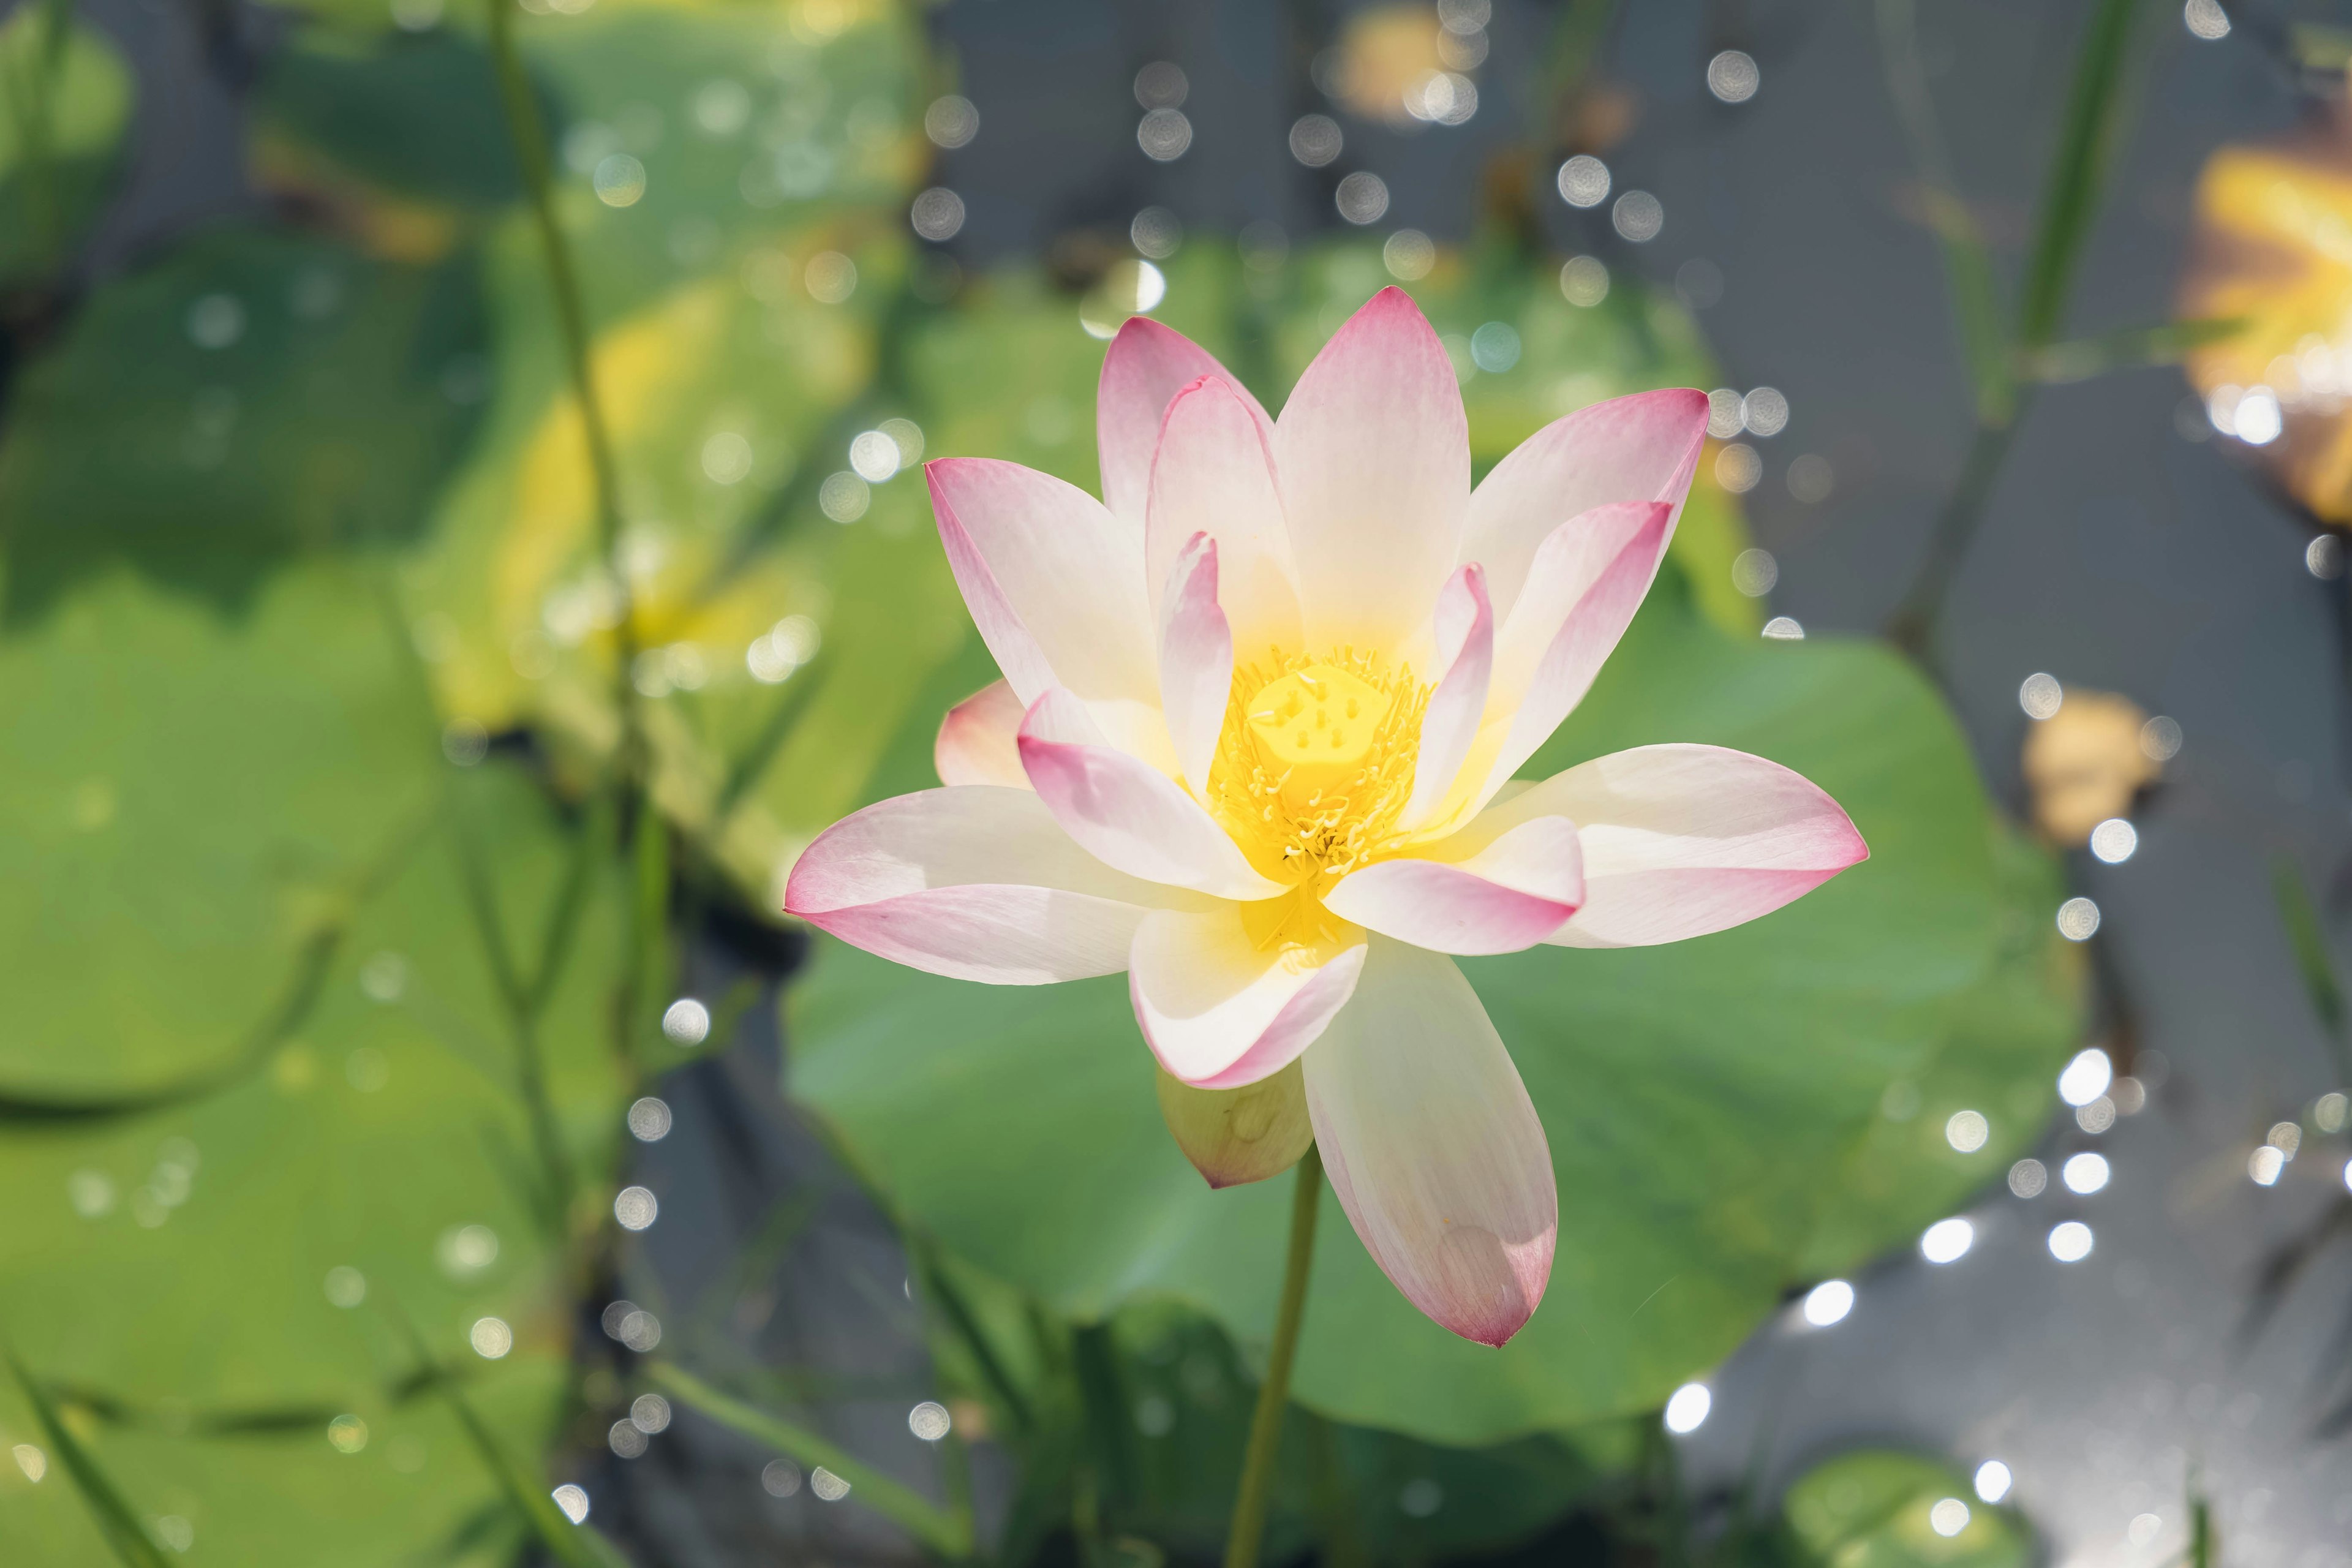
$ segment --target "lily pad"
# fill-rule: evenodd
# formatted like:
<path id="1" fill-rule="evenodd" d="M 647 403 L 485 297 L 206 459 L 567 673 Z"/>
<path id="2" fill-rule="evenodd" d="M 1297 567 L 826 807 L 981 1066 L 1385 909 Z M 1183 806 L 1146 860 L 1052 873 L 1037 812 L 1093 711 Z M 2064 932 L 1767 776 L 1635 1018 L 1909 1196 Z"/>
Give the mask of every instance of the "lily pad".
<path id="1" fill-rule="evenodd" d="M 17 1129 L 0 1144 L 0 1181 L 20 1197 L 0 1255 L 0 1322 L 28 1367 L 58 1395 L 121 1489 L 151 1518 L 177 1518 L 212 1554 L 255 1564 L 505 1560 L 515 1542 L 491 1477 L 438 1396 L 415 1388 L 406 1324 L 461 1372 L 467 1396 L 527 1473 L 535 1471 L 560 1414 L 576 1318 L 541 1207 L 531 1132 L 514 1091 L 514 1052 L 460 879 L 461 840 L 447 813 L 406 844 L 391 878 L 355 910 L 311 999 L 257 1071 L 213 1095 L 149 1111 Z M 591 1194 L 604 1190 L 621 1114 L 595 976 L 609 971 L 615 928 L 601 898 L 591 909 L 543 1026 L 559 1127 Z M 492 858 L 486 870 L 517 945 L 530 951 L 565 870 L 568 833 L 530 782 L 494 763 L 452 783 Z M 0 1557 L 59 1563 L 105 1563 L 51 1455 L 49 1483 L 0 1509 Z M 469 1348 L 471 1325 L 491 1315 L 510 1327 L 512 1348 L 493 1361 Z M 0 1395 L 0 1423 L 9 1442 L 41 1442 L 13 1395 Z M 428 753 L 432 738 L 411 724 L 396 733 Z"/>
<path id="2" fill-rule="evenodd" d="M 76 594 L 37 626 L 0 637 L 0 722 L 12 763 L 0 812 L 0 933 L 14 959 L 7 1026 L 0 1031 L 0 1083 L 10 1099 L 47 1102 L 163 1090 L 247 1064 L 301 984 L 308 953 L 344 916 L 361 887 L 432 801 L 437 762 L 401 649 L 377 595 L 358 573 L 322 565 L 286 571 L 233 622 L 120 571 Z"/>
<path id="3" fill-rule="evenodd" d="M 280 564 L 304 551 L 359 551 L 411 540 L 471 426 L 480 387 L 484 323 L 470 267 L 388 265 L 319 237 L 236 227 L 205 234 L 89 298 L 56 349 L 26 367 L 12 392 L 5 445 L 0 443 L 0 548 L 6 552 L 0 618 L 11 626 L 38 616 L 72 586 L 121 562 L 174 593 L 236 613 Z"/>

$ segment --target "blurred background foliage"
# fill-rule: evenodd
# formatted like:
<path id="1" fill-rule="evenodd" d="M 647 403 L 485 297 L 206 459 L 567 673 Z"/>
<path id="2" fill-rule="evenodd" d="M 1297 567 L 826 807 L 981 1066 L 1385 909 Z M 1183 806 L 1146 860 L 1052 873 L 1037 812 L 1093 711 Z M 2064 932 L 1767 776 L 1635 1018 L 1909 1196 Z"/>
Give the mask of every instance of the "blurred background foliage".
<path id="1" fill-rule="evenodd" d="M 1209 1194 L 1167 1140 L 1118 983 L 998 992 L 934 981 L 782 927 L 781 878 L 813 833 L 856 805 L 924 785 L 941 711 L 995 676 L 935 547 L 916 462 L 949 453 L 1015 458 L 1088 487 L 1100 342 L 1129 310 L 1148 308 L 1224 357 L 1272 406 L 1345 313 L 1395 278 L 1480 370 L 1465 387 L 1478 471 L 1559 414 L 1618 393 L 1716 380 L 1688 313 L 1631 279 L 1579 303 L 1505 203 L 1469 245 L 1416 253 L 1349 227 L 1289 242 L 1200 233 L 1147 268 L 1123 235 L 968 274 L 909 225 L 953 83 L 918 9 L 873 0 L 604 1 L 518 18 L 524 93 L 554 153 L 549 204 L 580 283 L 583 357 L 611 443 L 608 498 L 493 46 L 478 13 L 349 0 L 289 9 L 251 85 L 250 163 L 268 216 L 192 232 L 79 296 L 58 287 L 142 111 L 106 39 L 47 0 L 0 24 L 0 268 L 13 347 L 0 446 L 0 921 L 14 1005 L 0 1041 L 0 1317 L 19 1375 L 0 1392 L 0 1556 L 36 1563 L 664 1561 L 555 1486 L 689 1419 L 741 1433 L 831 1505 L 871 1509 L 932 1555 L 1096 1563 L 1214 1555 L 1279 1271 L 1282 1184 Z M 1413 1313 L 1341 1225 L 1323 1229 L 1272 1552 L 1401 1563 L 1580 1540 L 1689 1546 L 1657 1407 L 1815 1280 L 1854 1268 L 1956 1205 L 2033 1137 L 2077 1031 L 2081 975 L 2048 922 L 2059 873 L 1993 811 L 1935 688 L 1877 644 L 1759 639 L 1756 602 L 1732 586 L 1746 525 L 1706 464 L 1656 590 L 1599 687 L 1529 771 L 1663 739 L 1738 745 L 1803 770 L 1853 810 L 1874 860 L 1775 919 L 1681 948 L 1519 955 L 1467 964 L 1549 1128 L 1563 1202 L 1562 1248 L 1543 1312 L 1503 1353 L 1465 1346 Z M 902 1484 L 827 1436 L 824 1394 L 758 1364 L 726 1322 L 610 1312 L 648 1214 L 622 1187 L 656 1075 L 726 1047 L 784 975 L 790 1089 L 902 1235 L 942 1416 L 933 1472 Z M 1832 1459 L 1777 1506 L 1739 1499 L 1708 1550 L 1742 1563 L 2021 1564 L 2031 1532 L 1997 1509 L 1948 1534 L 1925 1510 L 1965 1487 L 1925 1460 L 1867 1452 Z M 742 979 L 681 1016 L 679 976 L 719 948 Z M 1945 1122 L 1965 1106 L 1992 1110 L 1990 1140 L 1961 1152 Z M 1594 6 L 1562 21 L 1568 61 Z"/>

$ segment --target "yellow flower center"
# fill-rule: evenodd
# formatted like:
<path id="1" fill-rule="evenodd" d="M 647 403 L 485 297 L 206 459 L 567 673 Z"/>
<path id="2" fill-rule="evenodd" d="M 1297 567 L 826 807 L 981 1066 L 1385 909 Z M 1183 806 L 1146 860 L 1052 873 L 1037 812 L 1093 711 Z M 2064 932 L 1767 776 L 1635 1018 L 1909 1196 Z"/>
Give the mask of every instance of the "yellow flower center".
<path id="1" fill-rule="evenodd" d="M 1412 794 L 1421 730 L 1429 693 L 1407 665 L 1391 670 L 1382 658 L 1347 647 L 1317 658 L 1270 649 L 1264 663 L 1235 665 L 1228 710 L 1209 777 L 1207 807 L 1260 873 L 1293 889 L 1283 897 L 1243 905 L 1244 921 L 1259 948 L 1323 945 L 1338 936 L 1339 923 L 1322 908 L 1322 897 L 1343 875 L 1379 858 L 1399 839 L 1398 820 Z"/>

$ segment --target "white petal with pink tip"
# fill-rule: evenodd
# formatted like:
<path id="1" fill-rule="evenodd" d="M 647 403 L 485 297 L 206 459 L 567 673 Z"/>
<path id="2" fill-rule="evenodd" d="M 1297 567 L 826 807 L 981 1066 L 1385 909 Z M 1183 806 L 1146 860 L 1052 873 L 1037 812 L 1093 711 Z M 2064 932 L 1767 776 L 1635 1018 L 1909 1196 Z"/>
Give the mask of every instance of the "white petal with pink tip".
<path id="1" fill-rule="evenodd" d="M 786 910 L 881 957 L 936 973 L 993 984 L 1035 984 L 1119 972 L 1136 929 L 1150 909 L 1182 902 L 1185 896 L 1112 869 L 1069 840 L 1034 794 L 994 785 L 931 790 L 883 801 L 835 824 L 801 855 L 787 883 Z"/>
<path id="2" fill-rule="evenodd" d="M 1557 1189 L 1545 1133 L 1514 1065 L 1469 984 L 1449 958 L 1375 936 L 1354 995 L 1303 1059 L 1309 1110 L 1328 1174 L 1356 1231 L 1388 1277 L 1424 1313 L 1464 1338 L 1499 1347 L 1519 1330 L 1540 1300 L 1549 1274 L 1558 1226 Z"/>
<path id="3" fill-rule="evenodd" d="M 1580 837 L 1575 824 L 1556 815 L 1520 822 L 1482 844 L 1457 843 L 1466 834 L 1433 842 L 1424 854 L 1384 860 L 1348 875 L 1325 897 L 1326 906 L 1342 918 L 1400 941 L 1443 952 L 1475 956 L 1520 951 L 1549 938 L 1574 914 L 1585 897 Z"/>
<path id="4" fill-rule="evenodd" d="M 1619 501 L 1666 500 L 1678 513 L 1696 466 L 1706 433 L 1708 402 L 1704 393 L 1677 389 L 1638 394 L 1590 405 L 1549 425 L 1502 458 L 1482 481 L 1469 501 L 1459 560 L 1483 563 L 1497 616 L 1510 616 L 1538 549 L 1560 523 L 1592 508 Z"/>
<path id="5" fill-rule="evenodd" d="M 1826 793 L 1797 773 L 1762 758 L 1718 747 L 1684 744 L 1638 748 L 1593 760 L 1536 785 L 1485 815 L 1506 822 L 1549 812 L 1575 817 L 1584 854 L 1584 905 L 1549 941 L 1559 945 L 1593 947 L 1647 945 L 1706 935 L 1768 914 L 1868 857 L 1867 847 L 1847 815 Z"/>
<path id="6" fill-rule="evenodd" d="M 1117 516 L 1138 525 L 1143 521 L 1153 459 L 1169 405 L 1181 390 L 1206 375 L 1224 383 L 1263 431 L 1270 435 L 1274 424 L 1246 388 L 1203 349 L 1172 329 L 1148 318 L 1135 317 L 1122 325 L 1107 353 L 1097 391 L 1097 441 L 1106 506 Z"/>
<path id="7" fill-rule="evenodd" d="M 1202 912 L 1155 911 L 1137 927 L 1129 961 L 1131 1002 L 1147 1041 L 1163 1067 L 1183 1082 L 1208 1089 L 1239 1088 L 1277 1072 L 1313 1043 L 1352 992 L 1367 950 L 1360 936 L 1311 949 L 1262 948 L 1253 940 L 1236 904 Z"/>
<path id="8" fill-rule="evenodd" d="M 1455 374 L 1436 335 L 1406 294 L 1386 288 L 1347 321 L 1305 371 L 1276 423 L 1274 448 L 1308 646 L 1403 649 L 1426 625 L 1439 591 L 1454 569 L 1469 489 L 1468 432 Z"/>
<path id="9" fill-rule="evenodd" d="M 1220 601 L 1234 628 L 1235 646 L 1248 658 L 1261 657 L 1269 646 L 1298 647 L 1302 623 L 1285 519 L 1264 416 L 1223 380 L 1205 376 L 1182 391 L 1170 405 L 1152 467 L 1146 537 L 1146 571 L 1158 605 L 1177 555 L 1193 535 L 1206 532 L 1220 547 Z"/>

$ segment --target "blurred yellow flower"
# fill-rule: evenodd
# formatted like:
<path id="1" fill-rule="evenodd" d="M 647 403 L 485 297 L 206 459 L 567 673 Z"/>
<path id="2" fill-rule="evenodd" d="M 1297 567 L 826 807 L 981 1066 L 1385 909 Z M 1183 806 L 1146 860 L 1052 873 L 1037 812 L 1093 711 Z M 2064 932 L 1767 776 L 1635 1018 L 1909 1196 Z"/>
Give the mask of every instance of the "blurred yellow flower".
<path id="1" fill-rule="evenodd" d="M 1345 23 L 1334 52 L 1326 86 L 1352 114 L 1405 128 L 1417 121 L 1457 124 L 1475 112 L 1477 90 L 1465 73 L 1482 62 L 1486 52 L 1483 32 L 1473 26 L 1458 32 L 1441 20 L 1440 11 L 1425 4 L 1379 5 L 1357 13 Z"/>
<path id="2" fill-rule="evenodd" d="M 2055 713 L 2031 725 L 2024 742 L 2021 763 L 2036 826 L 2052 842 L 2067 847 L 2084 845 L 2100 822 L 2127 815 L 2137 791 L 2157 780 L 2163 770 L 2143 740 L 2147 716 L 2126 697 L 2095 690 L 2068 689 Z"/>
<path id="3" fill-rule="evenodd" d="M 2259 451 L 2290 493 L 2325 523 L 2352 524 L 2352 424 L 2346 397 L 2352 393 L 2352 125 L 2338 118 L 2272 145 L 2224 147 L 2209 159 L 2196 192 L 2196 226 L 2179 306 L 2186 321 L 2236 319 L 2238 330 L 2189 351 L 2185 367 L 2218 430 Z"/>

